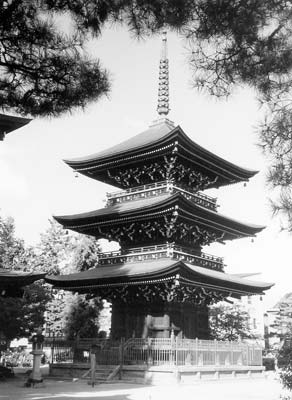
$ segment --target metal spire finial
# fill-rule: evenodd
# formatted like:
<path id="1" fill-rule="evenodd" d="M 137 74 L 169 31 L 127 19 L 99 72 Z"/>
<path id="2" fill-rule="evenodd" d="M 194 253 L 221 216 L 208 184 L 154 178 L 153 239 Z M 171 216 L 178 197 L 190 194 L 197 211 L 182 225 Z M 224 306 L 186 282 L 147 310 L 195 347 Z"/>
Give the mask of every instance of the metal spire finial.
<path id="1" fill-rule="evenodd" d="M 166 116 L 169 112 L 169 64 L 167 56 L 167 32 L 163 30 L 162 39 L 162 48 L 161 57 L 159 65 L 159 80 L 158 97 L 158 101 L 157 110 L 158 114 L 162 116 Z"/>

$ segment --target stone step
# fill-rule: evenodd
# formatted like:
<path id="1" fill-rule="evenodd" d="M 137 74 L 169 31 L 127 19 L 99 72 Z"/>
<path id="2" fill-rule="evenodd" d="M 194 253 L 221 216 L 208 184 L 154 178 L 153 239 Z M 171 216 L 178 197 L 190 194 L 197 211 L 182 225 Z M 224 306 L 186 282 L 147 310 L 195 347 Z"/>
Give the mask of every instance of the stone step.
<path id="1" fill-rule="evenodd" d="M 59 364 L 55 364 L 51 366 L 50 377 L 63 380 L 70 379 L 68 380 L 81 379 L 89 380 L 92 374 L 89 372 L 90 366 L 87 364 L 75 364 L 71 365 Z M 98 365 L 95 374 L 95 381 L 100 382 L 106 382 L 108 379 L 114 372 L 117 366 L 104 366 Z"/>

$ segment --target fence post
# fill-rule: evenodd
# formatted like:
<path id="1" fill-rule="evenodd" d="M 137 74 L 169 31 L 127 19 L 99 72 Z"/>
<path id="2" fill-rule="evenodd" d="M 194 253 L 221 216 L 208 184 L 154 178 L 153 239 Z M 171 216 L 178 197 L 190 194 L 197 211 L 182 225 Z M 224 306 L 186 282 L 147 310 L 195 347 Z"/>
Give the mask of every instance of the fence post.
<path id="1" fill-rule="evenodd" d="M 198 366 L 203 366 L 204 364 L 204 352 L 203 348 L 200 354 L 199 349 L 199 343 L 198 339 L 196 339 L 197 341 L 197 346 L 198 362 Z"/>
<path id="2" fill-rule="evenodd" d="M 119 380 L 123 379 L 122 378 L 122 372 L 124 363 L 124 359 L 125 343 L 125 338 L 121 338 L 119 349 L 119 364 L 120 368 L 119 369 Z"/>
<path id="3" fill-rule="evenodd" d="M 228 350 L 226 352 L 225 359 L 224 363 L 226 367 L 227 366 L 231 364 L 230 360 L 231 358 L 232 347 L 231 346 L 233 345 L 229 344 L 228 346 Z"/>
<path id="4" fill-rule="evenodd" d="M 249 346 L 246 342 L 245 349 L 245 357 L 243 359 L 243 365 L 249 365 Z"/>
<path id="5" fill-rule="evenodd" d="M 54 357 L 55 341 L 55 333 L 53 330 L 53 338 L 51 346 L 51 364 L 55 363 L 54 362 Z"/>
<path id="6" fill-rule="evenodd" d="M 257 347 L 259 348 L 257 348 L 258 352 L 256 353 L 259 353 L 259 358 L 260 366 L 263 366 L 263 352 L 262 348 Z M 255 355 L 254 356 L 255 358 Z M 277 362 L 277 359 L 276 360 Z"/>
<path id="7" fill-rule="evenodd" d="M 243 365 L 243 351 L 242 346 L 238 349 L 240 349 L 239 355 L 237 361 L 237 365 Z"/>
<path id="8" fill-rule="evenodd" d="M 251 359 L 253 358 L 251 353 L 250 351 L 251 349 L 249 345 L 247 343 L 246 347 L 247 357 L 247 364 L 248 366 L 252 365 Z M 252 345 L 252 349 L 253 347 L 255 345 Z"/>
<path id="9" fill-rule="evenodd" d="M 173 330 L 171 330 L 170 339 L 170 347 L 169 358 L 170 364 L 175 364 L 175 355 L 176 351 L 175 347 L 176 343 L 175 344 L 175 339 Z"/>
<path id="10" fill-rule="evenodd" d="M 179 363 L 178 360 L 178 338 L 176 335 L 175 340 L 175 358 L 174 362 L 177 367 Z"/>
<path id="11" fill-rule="evenodd" d="M 91 369 L 90 367 L 91 377 L 90 382 L 92 387 L 94 387 L 95 383 L 96 364 L 96 354 L 94 353 L 94 349 L 92 348 L 90 352 L 90 363 Z"/>
<path id="12" fill-rule="evenodd" d="M 150 362 L 153 363 L 153 361 L 151 353 L 151 338 L 148 338 L 147 343 L 147 365 L 151 364 L 150 363 Z"/>
<path id="13" fill-rule="evenodd" d="M 214 362 L 215 360 L 215 365 L 218 366 L 220 364 L 219 361 L 218 343 L 216 339 L 214 341 L 214 346 L 215 358 Z"/>

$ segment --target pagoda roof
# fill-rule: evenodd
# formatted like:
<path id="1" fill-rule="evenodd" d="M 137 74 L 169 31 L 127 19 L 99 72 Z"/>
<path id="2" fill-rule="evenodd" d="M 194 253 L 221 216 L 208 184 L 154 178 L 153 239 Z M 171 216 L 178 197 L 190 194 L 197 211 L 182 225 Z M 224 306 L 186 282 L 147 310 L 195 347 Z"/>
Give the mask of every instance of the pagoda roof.
<path id="1" fill-rule="evenodd" d="M 66 228 L 98 237 L 96 229 L 99 225 L 103 225 L 123 223 L 126 221 L 134 221 L 161 216 L 177 210 L 179 217 L 185 218 L 192 221 L 193 223 L 215 229 L 221 232 L 225 232 L 225 240 L 243 237 L 253 236 L 265 228 L 264 226 L 243 223 L 196 204 L 184 197 L 180 192 L 173 194 L 169 193 L 154 197 L 121 203 L 93 211 L 79 214 L 60 216 L 54 216 L 55 219 Z"/>
<path id="2" fill-rule="evenodd" d="M 189 138 L 184 132 L 180 126 L 175 126 L 167 120 L 163 120 L 152 126 L 148 129 L 137 135 L 121 143 L 99 152 L 83 157 L 63 160 L 75 170 L 94 179 L 106 181 L 101 172 L 105 169 L 117 168 L 120 163 L 124 165 L 134 163 L 147 157 L 153 157 L 161 151 L 169 149 L 170 154 L 175 147 L 176 154 L 183 156 L 198 168 L 212 174 L 218 175 L 219 179 L 215 186 L 220 186 L 241 181 L 245 181 L 255 175 L 258 171 L 246 169 L 230 162 L 205 149 Z M 111 182 L 111 184 L 118 186 L 116 182 Z"/>
<path id="3" fill-rule="evenodd" d="M 171 132 L 175 129 L 172 125 L 166 122 L 162 122 L 160 125 L 151 126 L 146 130 L 128 139 L 109 148 L 99 152 L 87 156 L 75 158 L 68 160 L 63 160 L 70 165 L 72 163 L 80 164 L 83 163 L 98 162 L 98 160 L 105 159 L 111 157 L 117 157 L 126 153 L 130 151 L 141 149 L 145 149 L 145 147 L 156 143 L 168 137 Z"/>
<path id="4" fill-rule="evenodd" d="M 272 283 L 258 282 L 245 279 L 229 274 L 212 270 L 194 265 L 181 261 L 166 259 L 152 261 L 134 262 L 94 268 L 83 272 L 68 275 L 50 276 L 46 276 L 46 281 L 58 288 L 69 290 L 80 290 L 84 292 L 100 287 L 131 285 L 135 284 L 140 285 L 158 282 L 165 280 L 179 277 L 181 283 L 228 292 L 232 295 L 257 294 L 261 294 L 273 285 Z"/>
<path id="5" fill-rule="evenodd" d="M 45 276 L 45 273 L 24 272 L 22 271 L 8 270 L 4 268 L 0 268 L 0 287 L 1 287 L 7 284 L 12 284 L 27 285 L 34 282 L 35 281 L 41 279 Z"/>
<path id="6" fill-rule="evenodd" d="M 17 129 L 18 129 L 27 124 L 31 121 L 31 119 L 2 114 L 0 112 L 0 140 L 4 140 L 4 135 L 9 133 Z"/>

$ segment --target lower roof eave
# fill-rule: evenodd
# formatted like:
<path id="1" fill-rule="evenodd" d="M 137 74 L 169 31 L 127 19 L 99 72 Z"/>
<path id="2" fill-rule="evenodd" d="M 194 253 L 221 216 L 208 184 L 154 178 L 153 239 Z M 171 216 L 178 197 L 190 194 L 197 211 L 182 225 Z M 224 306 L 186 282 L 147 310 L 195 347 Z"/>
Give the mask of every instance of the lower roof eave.
<path id="1" fill-rule="evenodd" d="M 82 293 L 97 291 L 100 289 L 111 288 L 117 288 L 125 286 L 138 286 L 160 284 L 160 283 L 174 281 L 178 279 L 178 275 L 173 275 L 166 278 L 154 279 L 146 279 L 128 280 L 117 282 L 108 281 L 103 283 L 101 282 L 80 282 L 74 285 L 65 285 L 60 282 L 53 281 L 47 278 L 47 282 L 53 284 L 57 288 L 64 290 L 79 292 L 84 292 Z M 235 287 L 205 282 L 198 281 L 194 279 L 190 280 L 180 276 L 179 283 L 182 285 L 202 288 L 226 294 L 226 297 L 240 298 L 241 296 L 256 295 L 265 295 L 264 290 L 270 289 L 269 288 Z"/>
<path id="2" fill-rule="evenodd" d="M 183 284 L 187 285 L 202 286 L 215 290 L 234 293 L 239 295 L 260 294 L 274 285 L 272 283 L 258 282 L 253 281 L 229 274 L 201 267 L 183 261 L 168 259 L 139 262 L 126 263 L 103 267 L 100 266 L 83 272 L 60 276 L 47 276 L 46 281 L 58 288 L 69 290 L 89 290 L 108 287 L 115 287 L 129 285 L 140 285 L 160 283 L 176 279 Z"/>

